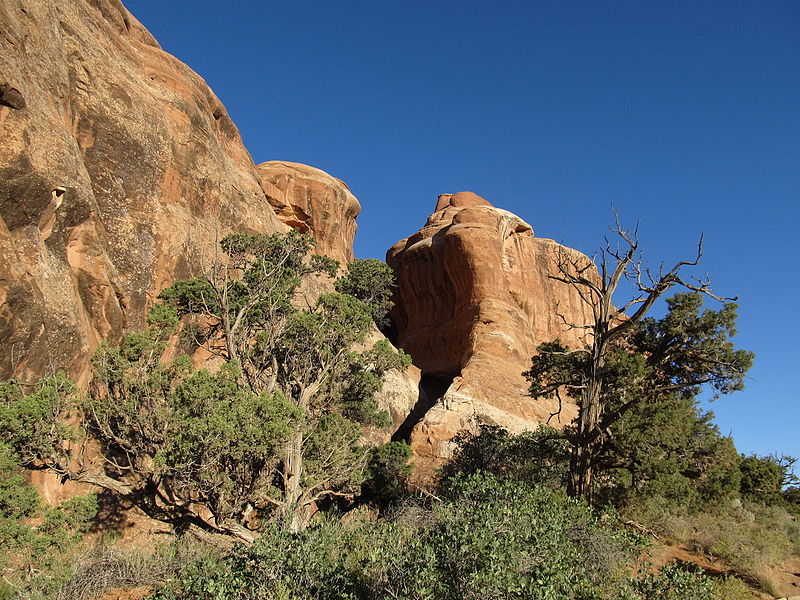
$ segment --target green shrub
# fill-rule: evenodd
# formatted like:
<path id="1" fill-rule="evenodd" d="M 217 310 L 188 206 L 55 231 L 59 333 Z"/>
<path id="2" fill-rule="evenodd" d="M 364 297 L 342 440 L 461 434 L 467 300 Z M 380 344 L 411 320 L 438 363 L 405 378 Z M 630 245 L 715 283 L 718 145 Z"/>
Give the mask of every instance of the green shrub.
<path id="1" fill-rule="evenodd" d="M 741 580 L 732 576 L 717 578 L 713 579 L 714 598 L 720 600 L 753 600 L 754 596 L 752 590 Z"/>
<path id="2" fill-rule="evenodd" d="M 406 494 L 406 482 L 412 470 L 410 462 L 411 450 L 407 443 L 402 442 L 392 442 L 371 448 L 366 471 L 366 478 L 361 488 L 361 499 L 385 509 L 401 500 Z"/>
<path id="3" fill-rule="evenodd" d="M 543 487 L 533 487 L 480 474 L 452 479 L 441 502 L 428 506 L 408 503 L 389 520 L 343 522 L 323 519 L 296 535 L 271 526 L 251 548 L 240 549 L 218 565 L 196 564 L 183 578 L 157 593 L 160 600 L 244 598 L 255 600 L 278 598 L 307 599 L 443 599 L 540 598 L 544 600 L 596 599 L 623 585 L 622 569 L 629 564 L 635 538 L 613 528 L 584 504 Z"/>
<path id="4" fill-rule="evenodd" d="M 772 504 L 779 503 L 781 499 L 781 493 L 786 469 L 776 456 L 765 456 L 751 455 L 742 457 L 740 468 L 742 476 L 741 481 L 741 491 L 743 498 L 764 504 Z"/>
<path id="5" fill-rule="evenodd" d="M 634 582 L 632 586 L 638 598 L 645 600 L 712 600 L 716 599 L 713 581 L 696 566 L 688 563 L 674 562 L 662 568 L 657 575 L 649 574 Z M 718 600 L 730 600 L 720 596 Z"/>
<path id="6" fill-rule="evenodd" d="M 97 501 L 94 495 L 72 497 L 57 506 L 45 506 L 35 488 L 27 480 L 18 464 L 19 458 L 8 445 L 0 443 L 0 566 L 3 572 L 3 582 L 0 586 L 0 598 L 17 596 L 32 598 L 52 597 L 59 585 L 71 575 L 70 556 L 75 552 L 83 533 L 88 530 L 97 511 Z"/>
<path id="7" fill-rule="evenodd" d="M 457 476 L 471 475 L 480 472 L 490 473 L 499 478 L 534 484 L 544 485 L 553 489 L 564 488 L 568 477 L 569 449 L 566 441 L 557 437 L 556 430 L 543 424 L 535 431 L 513 435 L 499 426 L 482 425 L 477 434 L 464 431 L 455 437 L 457 450 L 451 460 L 440 470 L 439 477 L 442 485 L 447 486 L 447 481 Z"/>

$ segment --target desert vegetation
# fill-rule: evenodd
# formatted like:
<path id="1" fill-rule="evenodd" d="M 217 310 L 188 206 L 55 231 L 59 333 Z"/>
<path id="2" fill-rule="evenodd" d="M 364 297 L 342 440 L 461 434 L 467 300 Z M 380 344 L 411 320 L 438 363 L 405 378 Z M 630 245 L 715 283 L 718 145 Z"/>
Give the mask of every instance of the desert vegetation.
<path id="1" fill-rule="evenodd" d="M 562 265 L 561 278 L 569 285 L 584 285 L 606 308 L 587 329 L 587 347 L 569 349 L 556 340 L 541 347 L 528 373 L 532 396 L 574 397 L 580 410 L 577 422 L 560 431 L 546 426 L 516 435 L 490 424 L 456 438 L 454 454 L 428 490 L 408 485 L 411 451 L 404 442 L 367 445 L 364 430 L 389 424 L 374 399 L 386 371 L 407 367 L 409 358 L 385 342 L 366 343 L 374 324 L 386 326 L 392 272 L 380 261 L 355 261 L 337 280 L 338 263 L 312 254 L 310 237 L 291 234 L 226 236 L 208 273 L 165 288 L 149 314 L 146 328 L 96 350 L 92 385 L 84 394 L 61 373 L 33 384 L 7 380 L 0 385 L 0 554 L 3 572 L 0 598 L 100 598 L 109 588 L 136 588 L 153 599 L 401 599 L 535 598 L 545 600 L 733 599 L 777 592 L 772 570 L 800 552 L 798 489 L 790 457 L 741 456 L 697 402 L 704 385 L 722 394 L 740 389 L 753 355 L 732 346 L 737 306 L 726 300 L 718 310 L 703 307 L 708 284 L 687 285 L 676 277 L 678 267 L 640 288 L 644 295 L 625 306 L 639 307 L 629 319 L 609 301 L 617 281 L 627 273 L 641 283 L 641 268 L 629 271 L 635 252 L 609 253 L 617 265 L 593 280 L 581 264 Z M 86 483 L 165 524 L 172 535 L 148 549 L 122 549 L 98 527 L 99 495 L 77 496 L 57 506 L 45 505 L 25 476 L 25 469 L 52 472 L 66 480 Z M 652 548 L 671 543 L 723 567 L 713 571 L 685 562 L 649 565 Z M 689 289 L 668 298 L 665 316 L 656 319 L 641 311 L 674 285 Z M 333 291 L 308 300 L 301 288 L 310 277 L 330 278 Z M 210 367 L 197 369 L 191 357 L 200 353 Z"/>

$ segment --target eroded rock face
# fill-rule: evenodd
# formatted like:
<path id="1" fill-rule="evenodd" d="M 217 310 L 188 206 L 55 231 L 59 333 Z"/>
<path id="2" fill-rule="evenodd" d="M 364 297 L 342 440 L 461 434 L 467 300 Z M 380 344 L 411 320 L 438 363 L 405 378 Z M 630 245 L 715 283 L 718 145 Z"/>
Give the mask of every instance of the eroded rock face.
<path id="1" fill-rule="evenodd" d="M 162 50 L 142 25 L 116 0 L 5 0 L 0 7 L 0 310 L 0 376 L 16 375 L 33 379 L 61 367 L 80 383 L 86 383 L 90 353 L 103 340 L 117 341 L 124 331 L 142 326 L 144 314 L 159 291 L 178 279 L 200 274 L 212 262 L 218 240 L 229 232 L 277 232 L 290 226 L 311 227 L 318 242 L 317 251 L 341 260 L 352 260 L 352 241 L 359 204 L 343 183 L 316 169 L 291 163 L 268 163 L 261 168 L 267 179 L 262 190 L 262 178 L 221 103 L 198 74 Z M 310 217 L 296 221 L 276 217 L 271 202 Z"/>
<path id="2" fill-rule="evenodd" d="M 523 375 L 538 344 L 558 338 L 575 347 L 579 339 L 576 330 L 569 330 L 564 321 L 583 324 L 591 317 L 588 308 L 571 288 L 548 277 L 556 272 L 559 253 L 577 253 L 548 239 L 535 238 L 531 226 L 512 213 L 498 208 L 471 192 L 440 196 L 435 211 L 420 231 L 394 245 L 386 256 L 398 279 L 396 305 L 392 315 L 397 331 L 397 345 L 409 353 L 422 372 L 422 388 L 428 391 L 428 406 L 406 424 L 407 434 L 415 454 L 418 479 L 424 479 L 452 453 L 451 438 L 462 429 L 471 429 L 482 423 L 498 424 L 515 432 L 535 428 L 538 423 L 546 422 L 558 407 L 554 401 L 531 399 L 527 394 L 528 384 Z M 575 416 L 575 406 L 569 404 L 551 422 L 554 426 L 568 422 Z"/>
<path id="3" fill-rule="evenodd" d="M 356 218 L 361 209 L 360 204 L 344 182 L 319 169 L 301 164 L 282 161 L 270 161 L 258 165 L 262 188 L 269 202 L 282 222 L 303 232 L 311 231 L 317 243 L 314 252 L 332 257 L 340 262 L 343 267 L 353 260 L 353 242 L 356 231 Z"/>

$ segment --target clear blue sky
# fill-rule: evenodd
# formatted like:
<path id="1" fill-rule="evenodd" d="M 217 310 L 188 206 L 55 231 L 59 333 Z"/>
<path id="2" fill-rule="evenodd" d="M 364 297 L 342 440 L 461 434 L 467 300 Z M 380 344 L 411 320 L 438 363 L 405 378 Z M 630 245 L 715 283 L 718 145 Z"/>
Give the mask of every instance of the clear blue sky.
<path id="1" fill-rule="evenodd" d="M 740 452 L 800 454 L 800 397 L 797 386 L 800 282 L 797 247 L 800 191 L 800 3 L 793 1 L 478 2 L 470 0 L 442 2 L 265 2 L 243 1 L 224 6 L 216 0 L 126 0 L 125 5 L 150 29 L 164 47 L 203 76 L 226 105 L 255 161 L 290 160 L 317 166 L 344 180 L 363 204 L 355 246 L 358 257 L 381 257 L 394 242 L 418 230 L 433 209 L 436 195 L 470 189 L 527 220 L 539 236 L 553 238 L 589 253 L 601 244 L 615 206 L 626 223 L 641 221 L 641 240 L 651 265 L 692 256 L 700 232 L 707 236 L 702 271 L 710 273 L 720 294 L 740 296 L 739 345 L 758 354 L 747 388 L 712 405 L 723 433 L 732 432 Z"/>

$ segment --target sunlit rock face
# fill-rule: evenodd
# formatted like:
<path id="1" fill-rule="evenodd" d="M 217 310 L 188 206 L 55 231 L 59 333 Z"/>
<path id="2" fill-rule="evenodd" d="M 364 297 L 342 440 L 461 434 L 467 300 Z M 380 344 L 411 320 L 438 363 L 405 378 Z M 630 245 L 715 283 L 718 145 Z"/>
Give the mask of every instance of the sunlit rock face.
<path id="1" fill-rule="evenodd" d="M 421 230 L 394 245 L 386 256 L 399 281 L 393 314 L 397 345 L 409 353 L 422 373 L 421 388 L 427 393 L 427 404 L 409 419 L 400 435 L 409 439 L 416 457 L 418 478 L 423 480 L 452 453 L 451 438 L 462 429 L 473 429 L 480 423 L 495 423 L 516 432 L 533 428 L 548 420 L 558 407 L 554 401 L 532 399 L 527 395 L 528 383 L 522 373 L 530 367 L 530 359 L 539 343 L 559 338 L 572 346 L 578 343 L 578 333 L 564 323 L 584 323 L 590 319 L 588 308 L 571 288 L 553 279 L 560 256 L 574 256 L 579 254 L 550 240 L 535 237 L 531 226 L 512 213 L 492 206 L 488 201 L 470 192 L 440 195 L 435 211 Z M 554 426 L 566 423 L 575 415 L 575 405 L 569 404 L 550 421 Z"/>
<path id="2" fill-rule="evenodd" d="M 231 232 L 272 233 L 292 227 L 311 230 L 317 241 L 316 251 L 344 262 L 352 260 L 352 243 L 359 203 L 342 182 L 315 168 L 275 161 L 256 168 L 224 106 L 198 74 L 163 50 L 143 26 L 116 0 L 6 0 L 0 6 L 0 312 L 0 376 L 18 375 L 31 379 L 62 367 L 81 383 L 86 383 L 90 353 L 103 340 L 117 341 L 124 331 L 142 327 L 145 313 L 159 291 L 176 280 L 203 273 L 213 260 L 220 238 Z"/>
<path id="3" fill-rule="evenodd" d="M 257 171 L 224 107 L 199 75 L 160 48 L 156 41 L 117 0 L 6 0 L 0 7 L 0 87 L 16 90 L 11 102 L 0 102 L 0 343 L 7 351 L 0 354 L 0 370 L 4 376 L 16 373 L 31 376 L 64 367 L 77 379 L 85 379 L 90 352 L 105 338 L 115 342 L 125 329 L 141 326 L 145 312 L 159 290 L 176 280 L 197 274 L 211 261 L 219 238 L 232 231 L 271 232 L 285 229 L 264 196 Z"/>
<path id="4" fill-rule="evenodd" d="M 361 210 L 361 205 L 344 182 L 319 169 L 301 164 L 282 161 L 270 161 L 258 165 L 262 188 L 270 204 L 281 221 L 287 225 L 304 232 L 311 231 L 316 241 L 314 252 L 328 256 L 339 261 L 343 267 L 353 260 L 353 242 L 356 231 L 356 218 Z"/>

